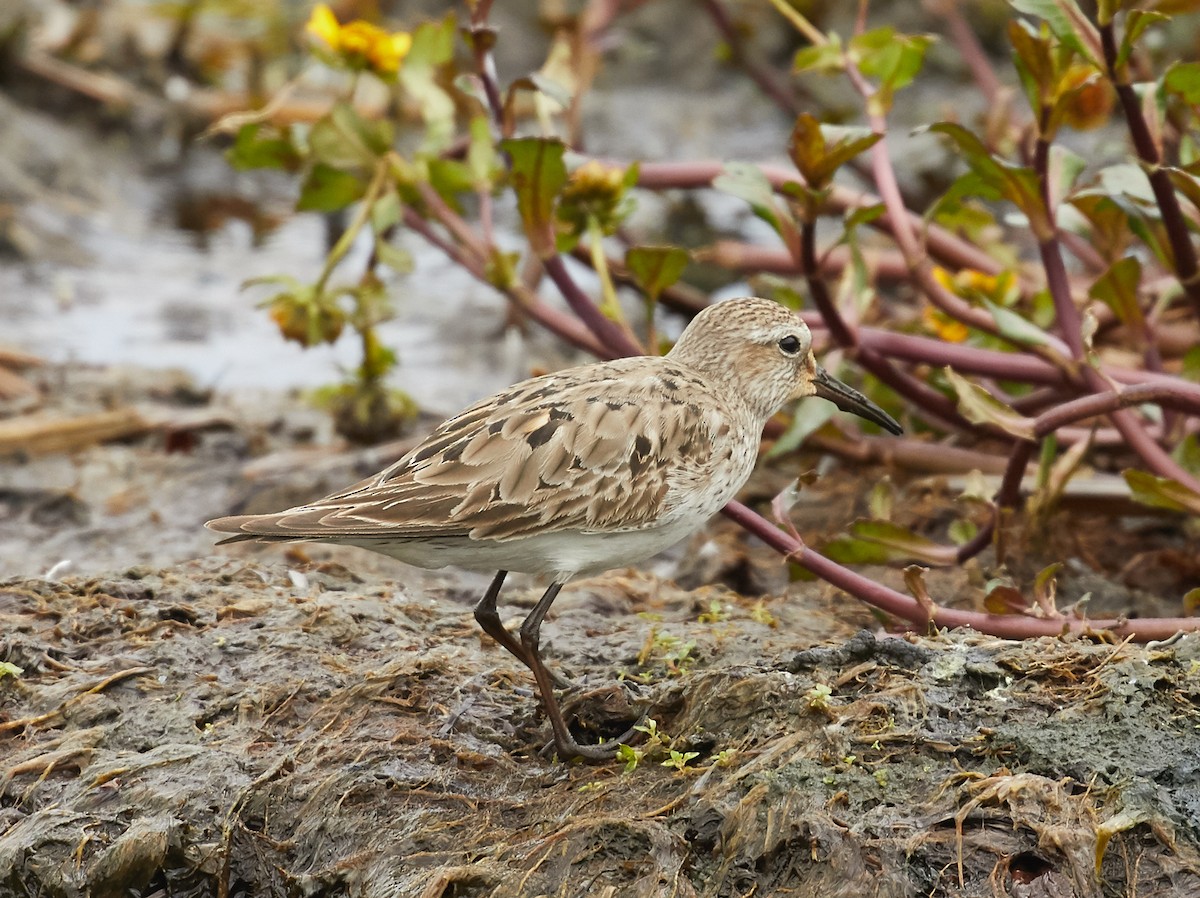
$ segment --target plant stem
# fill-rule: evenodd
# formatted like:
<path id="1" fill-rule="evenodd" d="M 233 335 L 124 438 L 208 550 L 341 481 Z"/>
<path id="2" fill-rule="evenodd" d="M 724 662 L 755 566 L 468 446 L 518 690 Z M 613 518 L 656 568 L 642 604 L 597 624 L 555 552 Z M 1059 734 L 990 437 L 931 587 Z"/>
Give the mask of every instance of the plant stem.
<path id="1" fill-rule="evenodd" d="M 1131 637 L 1138 641 L 1164 639 L 1178 632 L 1200 630 L 1200 617 L 1129 619 L 1124 618 L 1088 620 L 1080 617 L 1038 618 L 1027 615 L 997 615 L 935 606 L 932 615 L 914 599 L 867 578 L 834 562 L 800 542 L 740 503 L 731 501 L 723 511 L 725 515 L 783 555 L 820 578 L 874 607 L 914 624 L 943 628 L 968 627 L 1002 638 L 1019 639 L 1041 636 L 1061 636 L 1065 632 L 1084 634 L 1106 631 L 1119 638 Z"/>
<path id="2" fill-rule="evenodd" d="M 1138 157 L 1143 162 L 1168 236 L 1175 271 L 1196 315 L 1200 318 L 1200 267 L 1186 220 L 1167 171 L 1163 168 L 1161 155 L 1142 111 L 1140 101 L 1125 72 L 1118 71 L 1116 63 L 1118 50 L 1113 23 L 1099 25 L 1107 73 L 1116 91 Z"/>
<path id="3" fill-rule="evenodd" d="M 366 192 L 360 201 L 353 218 L 328 254 L 321 273 L 316 282 L 314 288 L 317 293 L 323 292 L 330 277 L 352 246 L 362 228 L 368 220 L 373 206 L 381 194 L 390 165 L 388 158 L 384 157 L 378 161 L 371 181 Z"/>

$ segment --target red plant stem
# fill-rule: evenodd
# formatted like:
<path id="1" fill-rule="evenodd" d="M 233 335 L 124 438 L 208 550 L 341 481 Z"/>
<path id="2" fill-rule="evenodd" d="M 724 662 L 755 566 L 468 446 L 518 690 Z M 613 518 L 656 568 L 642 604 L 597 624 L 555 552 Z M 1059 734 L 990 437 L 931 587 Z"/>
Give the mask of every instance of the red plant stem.
<path id="1" fill-rule="evenodd" d="M 980 348 L 960 343 L 950 343 L 924 336 L 896 333 L 874 328 L 861 327 L 858 331 L 860 344 L 885 356 L 913 363 L 942 367 L 949 365 L 959 372 L 1048 386 L 1068 387 L 1069 382 L 1059 369 L 1039 358 L 1023 353 L 1012 353 Z M 804 318 L 816 317 L 810 314 Z"/>
<path id="2" fill-rule="evenodd" d="M 830 333 L 839 345 L 851 351 L 865 368 L 898 393 L 914 402 L 927 413 L 955 429 L 974 432 L 982 430 L 961 416 L 954 402 L 928 385 L 898 368 L 877 352 L 861 346 L 856 334 L 845 321 L 829 293 L 826 282 L 819 274 L 820 267 L 816 253 L 816 230 L 814 222 L 805 217 L 800 226 L 800 265 L 807 272 L 806 281 L 815 304 Z"/>
<path id="3" fill-rule="evenodd" d="M 1005 509 L 1015 508 L 1020 496 L 1020 484 L 1037 443 L 1019 440 L 1014 446 L 994 501 L 991 517 L 987 523 L 981 527 L 975 536 L 961 547 L 956 554 L 956 561 L 960 564 L 975 556 L 990 544 L 999 520 Z"/>
<path id="4" fill-rule="evenodd" d="M 874 607 L 914 624 L 941 627 L 968 627 L 1003 638 L 1020 639 L 1041 636 L 1059 637 L 1067 633 L 1090 634 L 1105 631 L 1117 638 L 1131 638 L 1136 641 L 1164 639 L 1178 632 L 1200 629 L 1200 617 L 1090 620 L 1076 617 L 1038 618 L 1026 615 L 1000 615 L 937 607 L 931 615 L 914 599 L 871 580 L 828 559 L 781 530 L 739 502 L 730 502 L 722 512 L 765 543 L 815 575 Z"/>
<path id="5" fill-rule="evenodd" d="M 960 548 L 957 559 L 960 563 L 980 552 L 990 541 L 998 517 L 1004 508 L 1015 508 L 1019 499 L 1020 480 L 1036 446 L 1044 437 L 1067 424 L 1100 415 L 1107 415 L 1116 422 L 1121 410 L 1140 403 L 1152 402 L 1200 416 L 1200 391 L 1183 384 L 1150 383 L 1127 387 L 1115 392 L 1099 392 L 1066 402 L 1047 411 L 1035 418 L 1033 423 L 1034 441 L 1019 441 L 1015 445 L 995 500 L 993 518 L 969 543 Z M 1200 492 L 1200 484 L 1193 482 L 1179 481 Z"/>
<path id="6" fill-rule="evenodd" d="M 597 306 L 577 284 L 567 270 L 563 256 L 556 254 L 542 260 L 546 273 L 554 282 L 572 310 L 599 341 L 611 351 L 622 356 L 644 354 L 644 349 L 619 325 L 605 316 Z"/>
<path id="7" fill-rule="evenodd" d="M 427 242 L 436 247 L 481 282 L 502 290 L 515 305 L 548 330 L 573 345 L 603 359 L 612 358 L 616 355 L 593 336 L 578 319 L 564 314 L 541 303 L 521 285 L 515 285 L 506 290 L 501 289 L 487 277 L 483 260 L 472 255 L 469 250 L 443 238 L 432 229 L 427 221 L 411 209 L 405 208 L 404 213 L 405 226 L 422 236 Z"/>
<path id="8" fill-rule="evenodd" d="M 1107 73 L 1115 89 L 1130 132 L 1135 151 L 1145 166 L 1170 244 L 1175 271 L 1196 315 L 1200 317 L 1200 267 L 1186 220 L 1167 171 L 1162 166 L 1162 157 L 1142 112 L 1141 103 L 1125 73 L 1118 70 L 1116 64 L 1118 52 L 1113 23 L 1099 25 Z"/>
<path id="9" fill-rule="evenodd" d="M 666 162 L 641 162 L 638 174 L 638 187 L 655 190 L 711 187 L 712 181 L 724 171 L 724 162 L 695 160 Z M 934 224 L 927 230 L 926 241 L 929 252 L 943 264 L 953 268 L 969 268 L 993 275 L 1002 273 L 1003 267 L 979 248 Z M 829 198 L 830 209 L 841 211 L 880 204 L 880 197 L 867 193 L 835 186 Z M 781 166 L 764 164 L 757 166 L 776 190 L 788 182 L 797 182 L 801 178 L 795 171 Z M 890 232 L 895 220 L 889 213 L 872 222 L 872 226 Z M 925 227 L 920 216 L 903 209 L 903 218 L 916 227 Z M 628 161 L 601 158 L 607 165 L 627 167 Z"/>
<path id="10" fill-rule="evenodd" d="M 776 73 L 758 62 L 754 53 L 748 52 L 734 22 L 730 19 L 727 9 L 717 0 L 704 0 L 704 6 L 713 22 L 728 45 L 734 60 L 781 111 L 791 116 L 797 116 L 803 109 L 794 91 L 784 84 Z"/>
<path id="11" fill-rule="evenodd" d="M 1085 349 L 1083 341 L 1081 317 L 1071 295 L 1070 285 L 1056 232 L 1047 239 L 1039 241 L 1039 252 L 1047 280 L 1047 284 L 1055 309 L 1056 318 L 1060 331 L 1070 350 L 1072 359 L 1078 362 L 1084 358 Z M 1051 200 L 1048 181 L 1049 142 L 1039 137 L 1035 154 L 1034 169 L 1038 177 L 1041 199 L 1049 221 L 1054 222 L 1054 211 Z"/>
<path id="12" fill-rule="evenodd" d="M 1080 316 L 1071 297 L 1065 266 L 1057 237 L 1052 235 L 1047 239 L 1039 241 L 1039 250 L 1047 278 L 1047 286 L 1053 301 L 1061 330 L 1071 349 L 1072 357 L 1079 366 L 1087 387 L 1098 393 L 1110 390 L 1110 386 L 1098 372 L 1086 363 Z M 1108 413 L 1113 424 L 1147 466 L 1161 476 L 1173 479 L 1199 492 L 1200 482 L 1174 460 L 1146 431 L 1140 419 L 1133 413 L 1121 407 Z M 1053 210 L 1050 204 L 1047 171 L 1049 151 L 1048 144 L 1039 137 L 1035 159 L 1035 171 L 1039 180 L 1041 196 L 1048 218 L 1053 222 Z"/>
<path id="13" fill-rule="evenodd" d="M 934 278 L 930 263 L 917 241 L 915 228 L 901 196 L 887 144 L 887 124 L 882 114 L 868 112 L 868 121 L 873 131 L 883 136 L 870 150 L 875 183 L 893 225 L 890 232 L 908 262 L 915 278 L 923 293 L 936 307 L 957 320 L 977 329 L 1022 347 L 1002 333 L 990 314 L 984 310 L 973 307 L 945 288 Z M 872 89 L 856 66 L 848 59 L 846 69 L 848 76 L 862 97 L 869 102 L 873 94 Z M 1062 354 L 1062 348 L 1051 345 L 1048 360 L 1066 368 L 1064 361 L 1056 357 Z M 1043 350 L 1039 348 L 1033 352 L 1043 354 Z"/>
<path id="14" fill-rule="evenodd" d="M 863 464 L 878 464 L 940 474 L 966 474 L 977 469 L 985 474 L 1002 474 L 1008 461 L 1004 456 L 913 438 L 860 436 L 853 440 L 819 431 L 809 437 L 804 445 Z"/>
<path id="15" fill-rule="evenodd" d="M 825 281 L 819 274 L 820 268 L 816 251 L 816 231 L 815 222 L 806 218 L 801 222 L 800 235 L 800 253 L 797 261 L 800 267 L 806 274 L 806 280 L 811 296 L 824 323 L 836 343 L 843 347 L 853 349 L 858 343 L 856 335 L 844 319 L 829 293 Z"/>
<path id="16" fill-rule="evenodd" d="M 807 274 L 800 262 L 784 249 L 722 239 L 692 253 L 697 260 L 709 262 L 722 268 L 744 271 L 794 275 Z M 881 281 L 904 282 L 910 280 L 910 271 L 902 255 L 895 251 L 863 248 L 863 254 L 867 268 L 873 277 Z M 824 252 L 819 259 L 821 272 L 828 275 L 837 275 L 851 262 L 848 247 L 838 246 Z"/>
<path id="17" fill-rule="evenodd" d="M 988 107 L 993 109 L 1001 100 L 1002 85 L 975 33 L 963 16 L 958 0 L 943 0 L 934 5 L 933 12 L 943 17 L 950 35 Z"/>
<path id="18" fill-rule="evenodd" d="M 504 123 L 503 102 L 498 81 L 494 57 L 487 39 L 480 36 L 471 42 L 474 50 L 477 74 L 482 84 L 489 111 L 497 131 L 503 136 Z M 479 0 L 472 6 L 470 18 L 470 29 L 477 29 L 481 32 L 489 30 L 488 20 L 494 0 Z"/>

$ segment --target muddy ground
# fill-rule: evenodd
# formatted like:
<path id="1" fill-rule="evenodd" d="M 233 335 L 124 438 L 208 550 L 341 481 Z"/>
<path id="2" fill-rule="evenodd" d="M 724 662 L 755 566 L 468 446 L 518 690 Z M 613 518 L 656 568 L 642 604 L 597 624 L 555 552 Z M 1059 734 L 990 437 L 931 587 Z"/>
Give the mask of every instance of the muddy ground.
<path id="1" fill-rule="evenodd" d="M 563 764 L 544 749 L 550 738 L 525 669 L 480 634 L 469 611 L 488 578 L 451 572 L 426 573 L 350 548 L 212 547 L 200 523 L 207 515 L 296 501 L 352 480 L 388 449 L 346 454 L 304 445 L 313 413 L 300 403 L 277 401 L 275 414 L 165 386 L 170 378 L 78 370 L 44 373 L 73 400 L 187 410 L 195 430 L 152 430 L 111 445 L 7 458 L 6 559 L 26 569 L 0 586 L 0 740 L 0 896 L 645 896 L 847 895 L 1182 896 L 1200 894 L 1200 644 L 1193 636 L 1155 647 L 1078 640 L 1009 642 L 967 633 L 893 636 L 864 607 L 822 583 L 791 582 L 781 562 L 719 521 L 690 543 L 647 566 L 572 583 L 559 600 L 544 633 L 545 655 L 580 686 L 566 698 L 579 738 L 611 738 L 645 715 L 637 764 Z M 861 511 L 861 484 L 883 474 L 831 464 L 797 513 L 802 532 L 833 531 Z M 1136 613 L 1148 593 L 1094 574 L 1064 580 L 1065 597 L 1086 588 L 1111 608 Z M 934 595 L 965 605 L 981 599 L 971 571 L 929 576 Z M 537 584 L 517 579 L 501 600 L 514 621 L 538 598 Z M 31 576 L 65 552 L 83 553 L 85 573 Z M 749 494 L 767 497 L 787 472 L 765 469 Z M 32 484 L 70 470 L 74 487 L 33 489 Z M 898 586 L 898 570 L 867 569 Z"/>

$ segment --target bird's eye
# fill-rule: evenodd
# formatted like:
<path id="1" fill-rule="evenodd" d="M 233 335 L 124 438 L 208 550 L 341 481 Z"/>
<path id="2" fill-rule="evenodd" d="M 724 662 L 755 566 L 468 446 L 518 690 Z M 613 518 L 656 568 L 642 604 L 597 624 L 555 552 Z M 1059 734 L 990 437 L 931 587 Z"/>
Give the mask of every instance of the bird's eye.
<path id="1" fill-rule="evenodd" d="M 789 335 L 782 338 L 778 341 L 778 346 L 786 355 L 793 356 L 800 351 L 802 344 L 800 339 L 794 335 Z"/>

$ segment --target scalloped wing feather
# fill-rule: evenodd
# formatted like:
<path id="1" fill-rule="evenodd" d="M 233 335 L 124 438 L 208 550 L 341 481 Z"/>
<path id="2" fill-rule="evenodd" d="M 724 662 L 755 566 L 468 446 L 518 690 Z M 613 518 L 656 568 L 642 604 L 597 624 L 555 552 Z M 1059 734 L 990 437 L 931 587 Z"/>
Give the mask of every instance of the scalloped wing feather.
<path id="1" fill-rule="evenodd" d="M 269 539 L 430 538 L 461 536 L 502 541 L 540 532 L 637 530 L 655 527 L 670 517 L 682 494 L 714 474 L 719 462 L 713 444 L 726 442 L 730 429 L 746 422 L 730 421 L 728 396 L 717 400 L 700 375 L 668 359 L 641 357 L 586 367 L 584 376 L 570 370 L 526 381 L 471 407 L 440 425 L 422 444 L 379 475 L 317 502 L 276 514 L 226 519 L 221 529 L 244 538 L 265 537 Z"/>

